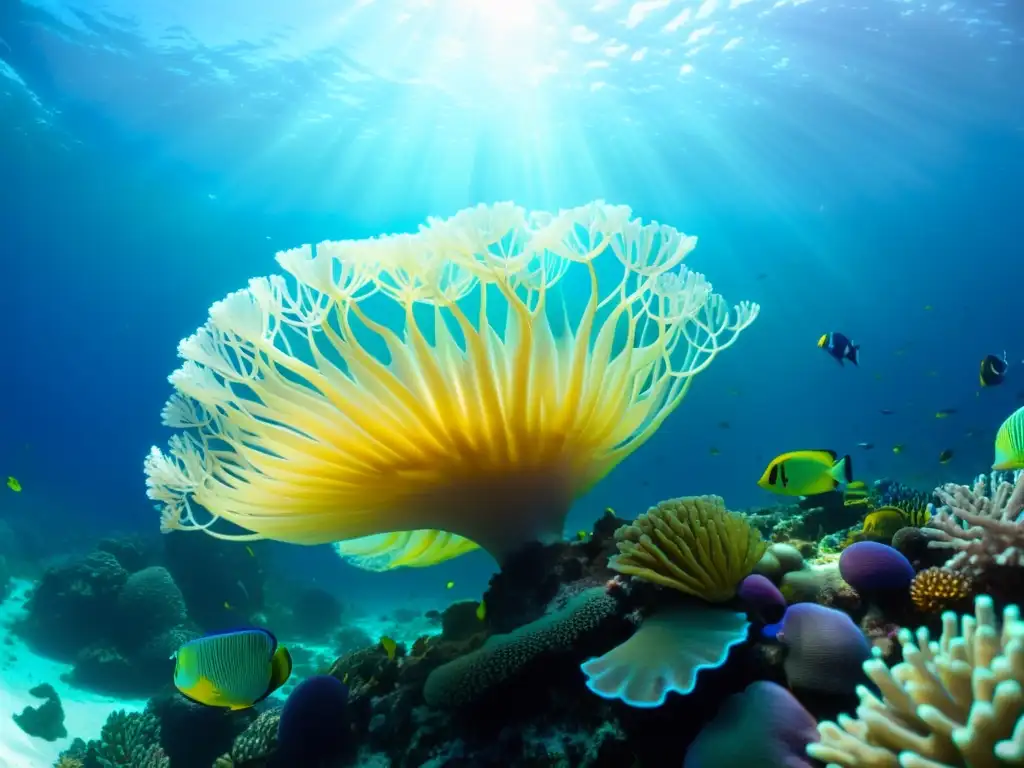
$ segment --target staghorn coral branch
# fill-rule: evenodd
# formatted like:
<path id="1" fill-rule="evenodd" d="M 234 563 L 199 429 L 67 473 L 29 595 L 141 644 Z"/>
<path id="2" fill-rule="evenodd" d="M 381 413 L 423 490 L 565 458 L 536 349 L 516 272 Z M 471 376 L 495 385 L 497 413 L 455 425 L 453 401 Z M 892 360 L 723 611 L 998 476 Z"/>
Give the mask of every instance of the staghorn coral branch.
<path id="1" fill-rule="evenodd" d="M 953 484 L 948 484 L 936 489 L 935 494 L 943 505 L 931 518 L 928 526 L 935 530 L 939 538 L 928 543 L 930 548 L 951 550 L 955 552 L 945 565 L 947 569 L 976 577 L 981 576 L 986 569 L 994 565 L 1024 567 L 1024 477 L 1024 472 L 1018 472 L 1014 478 L 1015 482 L 1000 481 L 996 472 L 989 479 L 982 475 L 977 478 L 973 487 Z"/>

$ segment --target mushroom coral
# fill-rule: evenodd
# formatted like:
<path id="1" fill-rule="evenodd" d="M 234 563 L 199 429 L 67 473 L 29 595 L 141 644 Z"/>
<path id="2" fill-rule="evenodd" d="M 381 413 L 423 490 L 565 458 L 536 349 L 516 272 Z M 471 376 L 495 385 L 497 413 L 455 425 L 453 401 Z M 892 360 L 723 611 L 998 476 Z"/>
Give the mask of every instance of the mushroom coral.
<path id="1" fill-rule="evenodd" d="M 309 245 L 276 254 L 278 263 L 290 276 L 259 277 L 211 307 L 207 323 L 178 346 L 183 365 L 169 379 L 176 390 L 163 411 L 163 423 L 177 430 L 166 453 L 153 447 L 145 463 L 148 495 L 159 505 L 162 531 L 199 530 L 220 538 L 269 539 L 311 545 L 414 530 L 415 536 L 371 541 L 370 549 L 397 547 L 418 566 L 440 561 L 478 544 L 501 562 L 524 542 L 559 538 L 570 503 L 644 443 L 683 399 L 693 379 L 755 319 L 759 307 L 745 302 L 731 308 L 704 277 L 681 264 L 697 240 L 663 224 L 634 220 L 630 208 L 597 202 L 556 213 L 529 212 L 508 202 L 466 209 L 445 220 L 431 218 L 415 233 Z M 454 535 L 447 545 L 415 551 L 438 530 Z M 213 529 L 219 519 L 240 526 L 242 533 Z M 210 520 L 197 521 L 197 505 L 209 512 Z"/>

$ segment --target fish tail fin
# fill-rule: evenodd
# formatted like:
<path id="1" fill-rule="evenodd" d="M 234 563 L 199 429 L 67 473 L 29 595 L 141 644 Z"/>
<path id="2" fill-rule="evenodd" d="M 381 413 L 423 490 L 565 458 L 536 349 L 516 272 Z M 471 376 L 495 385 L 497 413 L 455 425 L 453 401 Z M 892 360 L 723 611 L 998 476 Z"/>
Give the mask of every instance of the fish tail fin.
<path id="1" fill-rule="evenodd" d="M 853 481 L 852 459 L 849 455 L 845 455 L 834 463 L 830 473 L 837 486 L 843 484 L 847 484 Z"/>
<path id="2" fill-rule="evenodd" d="M 286 647 L 282 645 L 277 648 L 271 660 L 271 671 L 268 689 L 263 698 L 264 698 L 279 688 L 287 681 L 291 674 L 293 665 L 291 656 Z"/>
<path id="3" fill-rule="evenodd" d="M 859 355 L 860 345 L 854 344 L 851 342 L 849 349 L 846 356 L 852 363 L 859 366 Z"/>

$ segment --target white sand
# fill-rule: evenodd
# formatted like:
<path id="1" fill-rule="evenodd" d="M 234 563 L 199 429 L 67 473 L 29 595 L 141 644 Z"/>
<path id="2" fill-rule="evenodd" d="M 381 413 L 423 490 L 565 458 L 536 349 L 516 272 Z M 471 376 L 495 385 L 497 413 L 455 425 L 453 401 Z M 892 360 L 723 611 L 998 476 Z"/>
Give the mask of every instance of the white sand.
<path id="1" fill-rule="evenodd" d="M 10 623 L 23 614 L 26 595 L 31 585 L 29 581 L 16 580 L 10 597 L 0 605 L 0 678 L 0 768 L 46 768 L 53 765 L 61 751 L 67 748 L 74 738 L 92 739 L 97 737 L 110 712 L 119 709 L 135 711 L 145 708 L 146 700 L 127 700 L 105 696 L 77 689 L 60 680 L 60 676 L 70 671 L 70 665 L 43 658 L 33 653 L 16 637 L 11 637 L 11 644 L 7 644 Z M 32 737 L 22 731 L 12 719 L 12 715 L 20 712 L 27 706 L 38 706 L 44 702 L 30 695 L 27 691 L 42 683 L 49 683 L 59 694 L 66 716 L 64 725 L 68 732 L 67 738 L 51 742 Z"/>

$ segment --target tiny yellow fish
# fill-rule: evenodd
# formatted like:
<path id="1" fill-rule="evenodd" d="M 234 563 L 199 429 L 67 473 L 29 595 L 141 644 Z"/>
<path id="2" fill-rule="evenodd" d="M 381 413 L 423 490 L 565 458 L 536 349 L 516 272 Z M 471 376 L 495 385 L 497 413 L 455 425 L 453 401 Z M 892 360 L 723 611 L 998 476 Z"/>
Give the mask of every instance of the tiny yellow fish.
<path id="1" fill-rule="evenodd" d="M 580 541 L 584 541 L 588 538 L 588 533 L 585 529 L 581 529 L 577 531 L 577 537 Z"/>
<path id="2" fill-rule="evenodd" d="M 709 452 L 711 456 L 716 456 L 721 454 L 719 453 L 721 453 L 719 449 L 715 447 L 710 447 Z"/>
<path id="3" fill-rule="evenodd" d="M 995 459 L 992 469 L 997 471 L 1023 469 L 1024 465 L 1024 407 L 1021 407 L 1008 417 L 998 429 L 995 441 Z"/>
<path id="4" fill-rule="evenodd" d="M 944 419 L 956 413 L 956 409 L 943 409 L 935 413 L 935 418 L 940 419 Z"/>
<path id="5" fill-rule="evenodd" d="M 863 522 L 861 531 L 851 531 L 849 536 L 844 543 L 844 548 L 856 541 L 863 540 L 889 541 L 898 529 L 904 527 L 904 520 L 901 511 L 893 507 L 882 507 L 867 514 Z"/>
<path id="6" fill-rule="evenodd" d="M 942 464 L 946 464 L 950 462 L 954 455 L 954 452 L 950 449 L 946 449 L 941 452 L 939 456 L 939 462 Z"/>
<path id="7" fill-rule="evenodd" d="M 898 455 L 898 454 L 902 453 L 905 448 L 904 444 L 898 444 L 892 447 L 892 452 Z"/>
<path id="8" fill-rule="evenodd" d="M 450 590 L 454 588 L 455 584 L 455 582 L 450 580 L 446 584 L 446 589 Z"/>
<path id="9" fill-rule="evenodd" d="M 476 610 L 476 616 L 479 621 L 484 621 L 486 617 L 486 605 L 485 601 L 481 600 Z"/>
<path id="10" fill-rule="evenodd" d="M 395 640 L 389 636 L 383 636 L 380 641 L 380 644 L 385 651 L 390 662 L 394 660 L 396 656 L 397 644 Z"/>
<path id="11" fill-rule="evenodd" d="M 863 481 L 853 481 L 847 484 L 847 493 L 858 491 L 862 491 L 866 490 L 866 483 Z"/>
<path id="12" fill-rule="evenodd" d="M 21 484 L 17 479 L 12 476 L 8 476 L 6 484 L 8 488 L 14 492 L 21 492 L 22 488 Z"/>
<path id="13" fill-rule="evenodd" d="M 226 610 L 233 610 L 232 606 L 228 601 L 224 601 L 223 606 Z"/>
<path id="14" fill-rule="evenodd" d="M 245 549 L 250 556 L 251 557 L 255 557 L 254 551 L 252 550 L 251 546 L 247 545 L 246 544 Z"/>
<path id="15" fill-rule="evenodd" d="M 758 482 L 759 487 L 781 495 L 794 496 L 809 496 L 827 492 L 852 481 L 852 462 L 848 455 L 839 458 L 833 450 L 801 450 L 781 454 L 771 461 Z"/>

